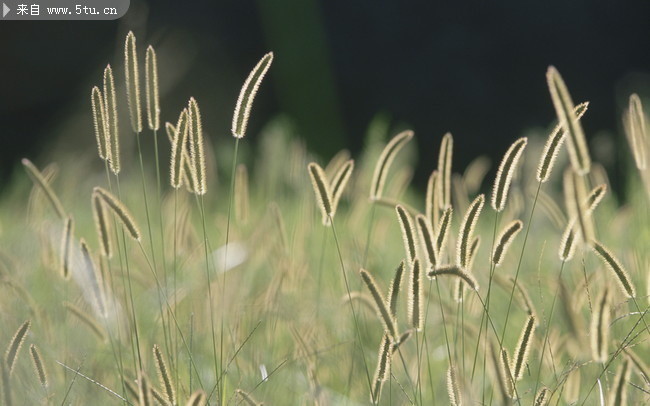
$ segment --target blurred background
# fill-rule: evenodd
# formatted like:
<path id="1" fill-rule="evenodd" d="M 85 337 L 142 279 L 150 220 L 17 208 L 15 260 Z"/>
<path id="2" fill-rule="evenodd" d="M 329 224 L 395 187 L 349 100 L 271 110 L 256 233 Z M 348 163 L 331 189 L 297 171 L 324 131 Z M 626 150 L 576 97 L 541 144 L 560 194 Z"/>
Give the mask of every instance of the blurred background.
<path id="1" fill-rule="evenodd" d="M 328 160 L 341 147 L 359 153 L 368 124 L 379 114 L 387 119 L 395 131 L 406 127 L 414 129 L 420 155 L 416 182 L 422 184 L 434 166 L 441 135 L 450 130 L 456 139 L 454 170 L 461 171 L 470 160 L 483 153 L 497 160 L 515 138 L 533 129 L 544 135 L 555 118 L 545 79 L 546 68 L 552 64 L 561 72 L 576 103 L 587 100 L 592 103 L 583 121 L 588 138 L 605 140 L 594 158 L 605 160 L 616 187 L 626 159 L 615 161 L 605 155 L 629 157 L 620 118 L 630 92 L 650 97 L 650 3 L 646 0 L 617 1 L 523 2 L 511 0 L 496 2 L 461 1 L 439 2 L 276 0 L 246 0 L 173 2 L 162 0 L 147 2 L 133 0 L 128 14 L 116 22 L 0 22 L 0 192 L 17 169 L 22 156 L 49 162 L 58 150 L 87 152 L 95 143 L 90 111 L 90 88 L 101 83 L 102 70 L 108 62 L 119 68 L 115 80 L 123 81 L 123 40 L 129 29 L 135 32 L 143 60 L 146 44 L 152 44 L 158 51 L 160 76 L 162 121 L 174 121 L 191 95 L 202 105 L 205 130 L 214 142 L 228 138 L 235 100 L 246 75 L 266 51 L 275 52 L 275 61 L 255 103 L 247 138 L 254 144 L 256 132 L 278 115 L 288 118 L 311 151 Z M 127 125 L 129 116 L 122 114 L 122 125 Z"/>

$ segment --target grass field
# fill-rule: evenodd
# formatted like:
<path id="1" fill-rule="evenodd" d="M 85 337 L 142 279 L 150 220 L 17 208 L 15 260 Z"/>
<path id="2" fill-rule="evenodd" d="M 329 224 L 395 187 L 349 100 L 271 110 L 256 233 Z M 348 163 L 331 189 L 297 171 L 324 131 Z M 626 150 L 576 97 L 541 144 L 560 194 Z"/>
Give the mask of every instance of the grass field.
<path id="1" fill-rule="evenodd" d="M 559 116 L 549 118 L 549 132 L 515 140 L 502 157 L 477 157 L 467 169 L 453 163 L 464 147 L 441 130 L 440 146 L 423 165 L 432 173 L 425 195 L 411 186 L 417 135 L 379 118 L 370 123 L 361 155 L 353 157 L 344 150 L 325 163 L 312 156 L 287 121 L 279 118 L 266 125 L 255 147 L 246 140 L 246 127 L 256 91 L 264 91 L 264 75 L 272 66 L 273 54 L 266 54 L 250 74 L 233 109 L 232 137 L 204 138 L 199 102 L 191 98 L 184 112 L 170 112 L 158 106 L 156 52 L 139 48 L 130 34 L 125 49 L 124 69 L 107 70 L 90 96 L 99 150 L 53 156 L 42 162 L 23 161 L 26 171 L 14 180 L 0 199 L 0 305 L 3 325 L 0 344 L 6 346 L 2 378 L 3 404 L 131 404 L 208 404 L 335 405 L 526 404 L 625 405 L 650 403 L 648 284 L 650 229 L 647 123 L 639 98 L 632 96 L 624 120 L 630 147 L 626 152 L 630 177 L 625 203 L 613 196 L 603 165 L 591 161 L 580 122 L 589 119 L 587 105 L 575 105 L 555 68 L 548 68 L 549 98 Z"/>

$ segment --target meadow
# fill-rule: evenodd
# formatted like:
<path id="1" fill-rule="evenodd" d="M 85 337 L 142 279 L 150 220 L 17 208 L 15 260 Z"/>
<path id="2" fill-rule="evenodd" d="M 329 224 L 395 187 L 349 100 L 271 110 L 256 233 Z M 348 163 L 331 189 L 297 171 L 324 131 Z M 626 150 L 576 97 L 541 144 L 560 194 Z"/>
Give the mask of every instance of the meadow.
<path id="1" fill-rule="evenodd" d="M 412 186 L 418 135 L 379 116 L 368 127 L 362 153 L 353 157 L 345 149 L 324 162 L 312 155 L 286 118 L 266 123 L 256 146 L 246 141 L 247 126 L 257 92 L 264 92 L 266 73 L 272 74 L 274 54 L 265 54 L 251 70 L 233 107 L 231 134 L 202 128 L 200 101 L 190 97 L 183 111 L 171 112 L 159 103 L 156 50 L 142 47 L 130 32 L 125 41 L 124 60 L 110 61 L 87 100 L 98 149 L 37 162 L 24 158 L 23 170 L 0 197 L 0 299 L 3 325 L 0 342 L 7 349 L 2 362 L 2 404 L 253 405 L 353 405 L 508 404 L 625 405 L 650 403 L 649 293 L 650 179 L 647 118 L 640 98 L 633 94 L 622 118 L 629 147 L 625 152 L 629 173 L 625 202 L 613 195 L 606 170 L 591 158 L 581 122 L 589 119 L 588 101 L 573 100 L 559 71 L 550 66 L 545 79 L 557 117 L 548 117 L 548 131 L 517 138 L 499 157 L 477 157 L 466 169 L 454 164 L 454 156 L 463 153 L 463 146 L 441 128 L 439 149 L 423 164 L 431 174 L 424 195 Z"/>

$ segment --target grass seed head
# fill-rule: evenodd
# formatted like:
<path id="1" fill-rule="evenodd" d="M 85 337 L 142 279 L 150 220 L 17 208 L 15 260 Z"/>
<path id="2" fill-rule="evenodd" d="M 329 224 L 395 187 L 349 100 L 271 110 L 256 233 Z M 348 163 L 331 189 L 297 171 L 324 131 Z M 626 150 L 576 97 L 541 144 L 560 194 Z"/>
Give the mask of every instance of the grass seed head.
<path id="1" fill-rule="evenodd" d="M 588 151 L 587 144 L 581 124 L 575 112 L 575 107 L 564 81 L 555 67 L 550 66 L 547 71 L 547 82 L 555 110 L 560 124 L 567 135 L 568 141 L 568 149 L 571 162 L 573 169 L 580 175 L 584 175 L 590 172 L 591 160 Z"/>
<path id="2" fill-rule="evenodd" d="M 324 170 L 315 162 L 308 163 L 308 170 L 312 183 L 313 188 L 318 202 L 319 208 L 321 209 L 323 225 L 330 225 L 330 219 L 333 214 L 332 207 L 332 195 L 326 177 Z"/>
<path id="3" fill-rule="evenodd" d="M 457 244 L 457 264 L 462 268 L 467 269 L 471 250 L 472 235 L 478 219 L 484 204 L 484 195 L 481 194 L 472 202 L 467 210 L 460 227 L 460 232 Z"/>
<path id="4" fill-rule="evenodd" d="M 442 139 L 439 153 L 438 166 L 438 195 L 439 209 L 444 210 L 451 207 L 451 175 L 452 167 L 453 145 L 453 138 L 451 133 L 446 133 Z"/>
<path id="5" fill-rule="evenodd" d="M 155 131 L 159 130 L 160 122 L 159 87 L 158 82 L 158 78 L 157 57 L 154 49 L 151 45 L 146 49 L 145 66 L 146 100 L 148 125 L 149 129 Z"/>
<path id="6" fill-rule="evenodd" d="M 499 212 L 503 211 L 505 207 L 510 186 L 517 164 L 520 159 L 527 144 L 527 137 L 522 137 L 513 143 L 506 152 L 498 168 L 496 179 L 494 184 L 491 202 L 491 206 L 495 211 Z"/>
<path id="7" fill-rule="evenodd" d="M 273 53 L 269 52 L 260 60 L 250 73 L 243 85 L 238 98 L 233 116 L 232 129 L 233 136 L 237 138 L 243 138 L 245 135 L 252 105 L 260 85 L 272 63 L 273 59 Z"/>
<path id="8" fill-rule="evenodd" d="M 541 183 L 546 182 L 549 178 L 557 157 L 558 153 L 566 138 L 566 134 L 559 122 L 549 136 L 543 150 L 538 167 L 536 175 L 537 180 Z M 575 107 L 574 113 L 579 120 L 587 110 L 589 104 L 588 102 L 584 102 Z"/>
<path id="9" fill-rule="evenodd" d="M 136 39 L 132 31 L 129 31 L 126 38 L 124 54 L 126 85 L 128 103 L 132 129 L 136 133 L 142 132 L 141 106 L 139 78 L 139 68 L 137 56 Z"/>
<path id="10" fill-rule="evenodd" d="M 120 159 L 119 136 L 117 105 L 114 79 L 111 66 L 107 65 L 104 71 L 103 84 L 104 107 L 106 112 L 106 119 L 107 139 L 109 140 L 110 146 L 108 150 L 110 168 L 113 173 L 117 175 L 120 171 Z"/>
<path id="11" fill-rule="evenodd" d="M 380 199 L 382 196 L 388 171 L 398 152 L 402 149 L 405 144 L 413 138 L 413 132 L 409 130 L 400 133 L 394 136 L 384 148 L 378 160 L 374 170 L 371 186 L 370 195 L 370 199 L 374 201 Z"/>

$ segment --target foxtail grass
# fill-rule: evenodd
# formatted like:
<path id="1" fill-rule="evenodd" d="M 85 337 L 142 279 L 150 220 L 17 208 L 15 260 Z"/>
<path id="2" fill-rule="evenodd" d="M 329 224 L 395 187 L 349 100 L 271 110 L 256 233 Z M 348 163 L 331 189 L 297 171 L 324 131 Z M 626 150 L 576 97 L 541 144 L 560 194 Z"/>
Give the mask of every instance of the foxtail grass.
<path id="1" fill-rule="evenodd" d="M 48 183 L 44 178 L 41 173 L 33 164 L 30 160 L 23 158 L 21 162 L 25 168 L 27 173 L 36 186 L 38 186 L 44 193 L 58 217 L 64 221 L 67 217 L 64 209 L 60 201 Z"/>
<path id="2" fill-rule="evenodd" d="M 174 405 L 176 404 L 176 397 L 174 389 L 168 369 L 162 354 L 158 345 L 153 345 L 153 352 L 155 360 L 156 367 L 158 374 L 160 384 L 164 391 L 165 399 L 169 404 Z"/>
<path id="3" fill-rule="evenodd" d="M 417 253 L 413 222 L 412 218 L 403 206 L 398 204 L 395 208 L 402 233 L 402 235 L 407 261 L 407 263 L 412 264 L 416 257 Z"/>
<path id="4" fill-rule="evenodd" d="M 391 360 L 391 349 L 393 343 L 391 337 L 387 334 L 383 335 L 379 349 L 378 361 L 373 380 L 373 387 L 371 395 L 371 404 L 378 404 L 380 399 L 383 385 L 388 379 L 389 375 Z"/>
<path id="5" fill-rule="evenodd" d="M 39 382 L 43 388 L 48 388 L 48 376 L 40 352 L 35 344 L 30 344 L 30 353 L 32 360 L 34 370 L 38 378 Z"/>
<path id="6" fill-rule="evenodd" d="M 545 406 L 548 402 L 550 400 L 551 392 L 547 387 L 542 387 L 536 395 L 534 401 L 534 406 Z"/>
<path id="7" fill-rule="evenodd" d="M 447 239 L 449 232 L 452 219 L 453 211 L 452 207 L 448 207 L 450 208 L 445 209 L 440 220 L 437 228 L 436 245 L 436 249 L 438 253 L 439 258 L 441 258 L 443 254 L 446 247 Z"/>
<path id="8" fill-rule="evenodd" d="M 622 291 L 627 297 L 634 298 L 636 295 L 636 291 L 630 279 L 628 274 L 619 261 L 607 248 L 597 241 L 593 241 L 593 250 L 601 259 L 604 263 L 614 274 Z"/>
<path id="9" fill-rule="evenodd" d="M 391 282 L 387 296 L 388 300 L 388 307 L 391 315 L 394 320 L 397 316 L 397 310 L 398 298 L 402 283 L 403 275 L 405 268 L 405 264 L 403 260 L 395 271 L 395 274 Z"/>
<path id="10" fill-rule="evenodd" d="M 506 152 L 502 160 L 498 169 L 496 179 L 493 188 L 491 203 L 492 208 L 499 213 L 504 210 L 507 200 L 508 193 L 510 186 L 517 164 L 520 159 L 527 144 L 527 137 L 522 137 L 513 143 Z"/>
<path id="11" fill-rule="evenodd" d="M 260 60 L 250 73 L 243 85 L 238 98 L 233 116 L 232 129 L 232 133 L 234 137 L 239 139 L 245 137 L 248 122 L 253 102 L 260 85 L 272 63 L 273 59 L 273 53 L 269 52 Z"/>
<path id="12" fill-rule="evenodd" d="M 608 354 L 610 324 L 610 307 L 609 290 L 605 288 L 596 303 L 596 307 L 592 317 L 591 329 L 590 330 L 592 357 L 594 361 L 601 363 L 607 362 Z"/>
<path id="13" fill-rule="evenodd" d="M 529 315 L 520 337 L 514 353 L 511 368 L 513 376 L 516 382 L 523 377 L 524 368 L 527 362 L 529 353 L 532 346 L 535 326 L 536 322 L 534 316 Z"/>
<path id="14" fill-rule="evenodd" d="M 147 117 L 149 129 L 156 131 L 160 128 L 160 114 L 159 93 L 158 76 L 157 57 L 154 49 L 151 45 L 146 49 L 145 64 L 145 77 L 146 95 Z"/>
<path id="15" fill-rule="evenodd" d="M 31 321 L 27 320 L 21 325 L 15 333 L 10 342 L 5 353 L 4 363 L 4 367 L 5 367 L 9 376 L 12 374 L 18 356 L 23 343 L 25 339 L 31 325 Z M 4 390 L 8 390 L 6 386 Z"/>
<path id="16" fill-rule="evenodd" d="M 61 274 L 64 279 L 68 279 L 70 274 L 72 251 L 73 240 L 74 230 L 74 222 L 73 218 L 69 216 L 66 220 L 63 230 L 63 233 L 61 241 Z"/>
<path id="17" fill-rule="evenodd" d="M 97 142 L 99 157 L 104 160 L 110 159 L 110 134 L 107 128 L 108 124 L 107 121 L 106 110 L 104 104 L 104 99 L 101 90 L 96 86 L 92 88 L 91 95 L 91 102 L 93 121 L 93 123 Z"/>
<path id="18" fill-rule="evenodd" d="M 628 138 L 637 168 L 642 171 L 646 169 L 646 157 L 648 145 L 648 136 L 646 120 L 640 97 L 635 93 L 630 96 L 628 105 L 627 114 L 623 120 Z"/>
<path id="19" fill-rule="evenodd" d="M 492 263 L 496 266 L 500 266 L 508 248 L 514 239 L 519 233 L 523 229 L 523 224 L 521 220 L 515 220 L 505 226 L 497 239 L 497 244 L 495 248 L 492 255 Z"/>
<path id="20" fill-rule="evenodd" d="M 484 196 L 481 194 L 472 202 L 465 215 L 461 224 L 457 245 L 457 257 L 456 262 L 461 268 L 466 269 L 470 258 L 470 251 L 473 233 L 479 216 L 483 207 L 484 201 Z"/>
<path id="21" fill-rule="evenodd" d="M 330 185 L 331 194 L 332 202 L 332 217 L 336 214 L 339 202 L 342 196 L 346 186 L 349 181 L 351 176 L 354 169 L 354 160 L 350 159 L 343 164 L 336 172 L 332 178 Z"/>
<path id="22" fill-rule="evenodd" d="M 613 384 L 610 390 L 608 405 L 615 406 L 621 406 L 628 405 L 627 396 L 627 389 L 631 372 L 630 367 L 630 363 L 626 358 L 617 370 Z"/>
<path id="23" fill-rule="evenodd" d="M 329 217 L 333 214 L 332 205 L 332 197 L 331 192 L 324 170 L 316 163 L 313 162 L 308 165 L 308 170 L 314 190 L 322 216 L 323 225 L 329 225 Z"/>
<path id="24" fill-rule="evenodd" d="M 543 150 L 538 166 L 536 177 L 539 183 L 545 183 L 549 178 L 556 161 L 558 153 L 566 138 L 566 133 L 563 129 L 561 123 L 558 123 L 549 136 Z M 574 112 L 578 120 L 582 117 L 587 110 L 589 102 L 584 102 L 575 107 Z"/>
<path id="25" fill-rule="evenodd" d="M 372 296 L 374 305 L 379 319 L 383 324 L 385 332 L 391 339 L 394 343 L 399 338 L 396 321 L 391 312 L 372 275 L 366 269 L 361 269 L 360 272 L 362 279 L 366 285 Z"/>
<path id="26" fill-rule="evenodd" d="M 93 194 L 91 200 L 94 221 L 96 230 L 103 256 L 106 258 L 111 258 L 113 253 L 110 237 L 110 227 L 101 198 L 97 194 Z"/>
<path id="27" fill-rule="evenodd" d="M 417 332 L 422 330 L 424 322 L 423 317 L 423 294 L 424 296 L 422 281 L 422 271 L 419 259 L 415 258 L 412 263 L 409 281 L 408 298 L 408 304 L 407 308 L 408 312 L 408 318 L 412 328 Z"/>
<path id="28" fill-rule="evenodd" d="M 135 34 L 130 30 L 125 41 L 124 53 L 125 73 L 127 97 L 131 122 L 131 126 L 134 133 L 138 133 L 142 132 L 141 105 L 139 78 L 139 73 Z"/>
<path id="29" fill-rule="evenodd" d="M 92 192 L 101 198 L 103 202 L 107 205 L 120 221 L 131 237 L 136 241 L 140 241 L 141 237 L 140 229 L 136 224 L 130 212 L 123 203 L 119 201 L 116 197 L 106 190 L 100 187 L 95 187 Z"/>
<path id="30" fill-rule="evenodd" d="M 474 277 L 466 271 L 460 267 L 456 265 L 443 265 L 428 272 L 429 278 L 446 275 L 447 276 L 453 276 L 459 278 L 469 286 L 473 291 L 478 291 L 479 287 L 478 283 Z"/>
<path id="31" fill-rule="evenodd" d="M 547 71 L 547 82 L 555 110 L 560 124 L 563 128 L 567 135 L 569 156 L 574 171 L 580 175 L 584 175 L 588 173 L 590 169 L 591 163 L 584 134 L 582 127 L 574 110 L 575 106 L 564 81 L 555 67 L 550 66 Z"/>
<path id="32" fill-rule="evenodd" d="M 388 171 L 397 154 L 404 146 L 408 142 L 413 138 L 414 133 L 409 130 L 400 133 L 393 137 L 389 143 L 384 148 L 378 160 L 373 173 L 370 192 L 370 199 L 374 201 L 379 199 L 382 197 Z"/>
<path id="33" fill-rule="evenodd" d="M 201 116 L 198 104 L 194 98 L 190 98 L 187 109 L 187 120 L 190 154 L 190 159 L 192 170 L 191 174 L 193 177 L 194 193 L 198 195 L 203 195 L 207 192 L 206 169 L 203 135 Z"/>
<path id="34" fill-rule="evenodd" d="M 439 153 L 438 164 L 438 174 L 439 178 L 437 182 L 438 186 L 438 197 L 439 207 L 442 211 L 450 207 L 451 207 L 451 176 L 452 166 L 453 144 L 453 138 L 451 133 L 446 133 L 442 139 Z"/>
<path id="35" fill-rule="evenodd" d="M 438 183 L 440 180 L 438 171 L 434 170 L 431 174 L 428 180 L 427 184 L 425 202 L 425 211 L 424 215 L 432 225 L 437 225 L 440 211 L 439 210 L 440 203 L 438 202 L 439 196 L 439 188 Z"/>
<path id="36" fill-rule="evenodd" d="M 119 130 L 118 122 L 117 105 L 114 79 L 111 66 L 107 65 L 104 71 L 103 82 L 103 87 L 104 107 L 106 111 L 106 135 L 110 145 L 107 149 L 108 159 L 111 171 L 116 175 L 119 174 L 121 168 L 120 163 Z"/>
<path id="37" fill-rule="evenodd" d="M 431 225 L 428 219 L 423 215 L 417 215 L 416 220 L 417 228 L 421 243 L 424 249 L 428 261 L 429 267 L 434 268 L 438 265 L 438 256 L 437 251 L 435 246 L 435 242 L 433 232 Z"/>

